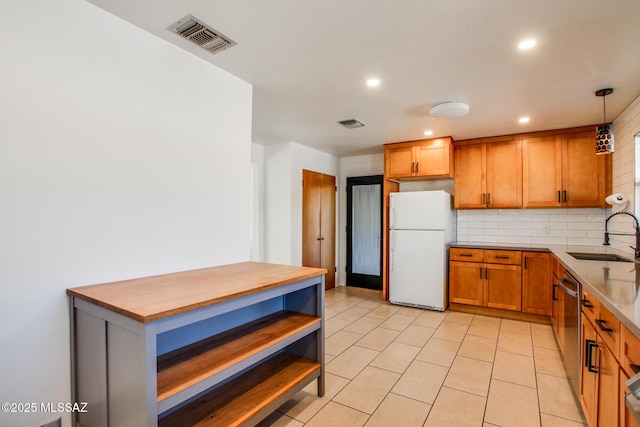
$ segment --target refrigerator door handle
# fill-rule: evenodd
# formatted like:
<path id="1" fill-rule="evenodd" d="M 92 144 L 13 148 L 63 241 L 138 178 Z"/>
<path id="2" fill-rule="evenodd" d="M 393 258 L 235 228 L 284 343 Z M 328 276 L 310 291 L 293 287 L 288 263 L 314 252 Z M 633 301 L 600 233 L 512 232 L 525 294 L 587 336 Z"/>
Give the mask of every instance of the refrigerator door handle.
<path id="1" fill-rule="evenodd" d="M 395 209 L 392 207 L 391 206 L 390 213 L 390 228 L 395 228 Z"/>
<path id="2" fill-rule="evenodd" d="M 395 247 L 395 234 L 393 230 L 393 228 L 390 232 L 390 253 L 389 266 L 389 270 L 392 271 L 394 270 Z"/>

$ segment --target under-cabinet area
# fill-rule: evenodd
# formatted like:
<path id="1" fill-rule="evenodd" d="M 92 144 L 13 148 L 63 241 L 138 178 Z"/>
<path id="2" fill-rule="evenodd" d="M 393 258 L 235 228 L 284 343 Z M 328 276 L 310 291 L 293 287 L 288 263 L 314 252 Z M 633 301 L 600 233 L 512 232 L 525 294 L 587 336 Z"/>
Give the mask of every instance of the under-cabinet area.
<path id="1" fill-rule="evenodd" d="M 313 380 L 317 380 L 317 395 L 324 395 L 324 269 L 247 262 L 243 263 L 72 289 L 67 291 L 72 301 L 72 341 L 74 350 L 75 400 L 88 402 L 88 412 L 77 414 L 76 425 L 84 427 L 130 426 L 255 425 Z"/>

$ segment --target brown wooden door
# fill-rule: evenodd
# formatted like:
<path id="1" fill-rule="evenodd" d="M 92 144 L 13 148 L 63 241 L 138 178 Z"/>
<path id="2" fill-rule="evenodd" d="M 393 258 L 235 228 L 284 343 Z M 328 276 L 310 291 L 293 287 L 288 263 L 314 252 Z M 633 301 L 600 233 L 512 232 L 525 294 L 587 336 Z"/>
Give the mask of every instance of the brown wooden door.
<path id="1" fill-rule="evenodd" d="M 556 136 L 523 139 L 523 207 L 557 207 L 562 205 L 562 161 L 561 138 Z"/>
<path id="2" fill-rule="evenodd" d="M 421 177 L 438 176 L 453 176 L 452 172 L 453 164 L 451 157 L 451 144 L 448 138 L 429 140 L 422 142 L 414 147 L 414 156 L 415 166 L 414 168 L 415 176 Z"/>
<path id="3" fill-rule="evenodd" d="M 596 371 L 597 347 L 597 337 L 595 329 L 582 313 L 581 355 L 580 401 L 586 418 L 590 426 L 596 426 L 598 382 L 598 376 Z"/>
<path id="4" fill-rule="evenodd" d="M 450 263 L 450 302 L 480 306 L 484 306 L 484 264 L 480 263 L 452 261 Z"/>
<path id="5" fill-rule="evenodd" d="M 523 259 L 522 288 L 522 311 L 528 313 L 539 314 L 548 316 L 552 314 L 552 288 L 551 284 L 552 278 L 550 256 L 548 253 L 536 252 L 523 252 Z"/>
<path id="6" fill-rule="evenodd" d="M 303 237 L 302 248 L 302 265 L 327 269 L 325 280 L 325 288 L 329 289 L 335 287 L 335 177 L 311 171 L 303 170 L 303 204 L 302 233 Z"/>
<path id="7" fill-rule="evenodd" d="M 486 144 L 471 145 L 455 147 L 455 194 L 454 201 L 456 209 L 477 208 L 481 208 L 486 206 L 485 202 L 486 188 Z"/>
<path id="8" fill-rule="evenodd" d="M 604 200 L 606 196 L 605 179 L 605 166 L 606 156 L 599 156 L 595 154 L 595 132 L 591 132 L 562 135 L 562 171 L 563 191 L 562 198 L 564 206 L 573 207 L 588 207 L 607 206 Z"/>
<path id="9" fill-rule="evenodd" d="M 522 207 L 522 145 L 521 140 L 517 140 L 487 144 L 486 151 L 486 177 L 487 181 L 486 186 L 486 202 L 489 208 L 517 208 Z"/>
<path id="10" fill-rule="evenodd" d="M 386 178 L 390 178 L 394 179 L 411 177 L 414 172 L 413 146 L 408 144 L 404 144 L 399 147 L 393 148 L 387 148 L 385 156 L 386 169 L 385 174 Z"/>
<path id="11" fill-rule="evenodd" d="M 617 361 L 611 351 L 610 351 L 603 340 L 598 335 L 598 350 L 600 355 L 597 362 L 598 368 L 598 411 L 597 409 L 598 426 L 618 426 L 618 420 L 619 366 Z"/>
<path id="12" fill-rule="evenodd" d="M 485 299 L 487 307 L 511 310 L 517 311 L 521 311 L 521 267 L 518 265 L 485 264 L 485 270 L 484 274 L 485 280 Z"/>

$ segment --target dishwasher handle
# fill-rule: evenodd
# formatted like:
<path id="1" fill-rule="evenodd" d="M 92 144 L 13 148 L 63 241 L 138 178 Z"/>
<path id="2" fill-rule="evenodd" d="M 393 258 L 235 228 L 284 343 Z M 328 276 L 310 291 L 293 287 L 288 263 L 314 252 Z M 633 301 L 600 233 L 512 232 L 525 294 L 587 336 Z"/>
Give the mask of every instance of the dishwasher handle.
<path id="1" fill-rule="evenodd" d="M 578 289 L 578 284 L 565 276 L 560 280 L 559 286 L 562 287 L 565 292 L 566 293 L 573 297 L 577 298 L 579 293 L 577 289 Z M 576 286 L 576 290 L 575 291 L 566 286 L 565 283 L 569 283 Z"/>

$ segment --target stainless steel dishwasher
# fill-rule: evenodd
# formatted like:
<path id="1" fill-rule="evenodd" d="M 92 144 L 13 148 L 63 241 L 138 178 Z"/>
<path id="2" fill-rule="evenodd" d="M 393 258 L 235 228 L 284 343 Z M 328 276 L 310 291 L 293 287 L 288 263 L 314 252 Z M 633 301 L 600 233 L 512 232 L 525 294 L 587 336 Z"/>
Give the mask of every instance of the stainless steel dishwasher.
<path id="1" fill-rule="evenodd" d="M 580 315 L 581 311 L 580 304 L 581 286 L 578 280 L 573 277 L 569 272 L 565 272 L 559 284 L 564 293 L 562 300 L 563 301 L 561 313 L 563 318 L 564 342 L 564 346 L 563 363 L 575 397 L 579 402 L 580 360 L 580 345 L 581 324 Z"/>

